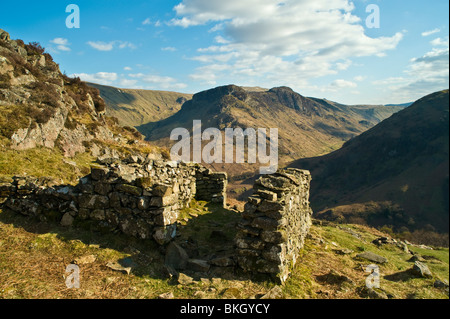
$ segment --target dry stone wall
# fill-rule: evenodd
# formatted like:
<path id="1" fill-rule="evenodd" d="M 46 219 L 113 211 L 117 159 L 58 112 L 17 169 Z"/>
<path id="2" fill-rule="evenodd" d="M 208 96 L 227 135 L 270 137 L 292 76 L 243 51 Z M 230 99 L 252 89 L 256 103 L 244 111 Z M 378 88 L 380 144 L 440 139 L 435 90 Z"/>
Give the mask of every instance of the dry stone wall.
<path id="1" fill-rule="evenodd" d="M 255 194 L 249 197 L 244 209 L 242 221 L 238 225 L 239 231 L 235 240 L 238 265 L 245 271 L 271 274 L 284 283 L 296 261 L 310 227 L 312 211 L 309 205 L 309 190 L 311 178 L 309 171 L 294 169 L 286 169 L 271 175 L 264 175 L 256 181 L 254 186 Z"/>
<path id="2" fill-rule="evenodd" d="M 196 199 L 225 204 L 226 197 L 227 175 L 223 173 L 214 173 L 199 164 L 168 162 L 139 159 L 125 162 L 106 158 L 101 164 L 92 167 L 89 175 L 81 179 L 77 186 L 61 185 L 47 178 L 16 177 L 10 182 L 0 183 L 0 204 L 24 215 L 37 217 L 43 220 L 53 220 L 67 226 L 88 220 L 94 222 L 102 229 L 108 231 L 120 231 L 126 234 L 143 239 L 152 239 L 161 245 L 169 243 L 176 235 L 180 209 L 189 205 L 192 199 Z M 254 188 L 255 192 L 246 203 L 234 242 L 235 248 L 233 259 L 240 268 L 247 272 L 268 274 L 284 282 L 295 264 L 311 224 L 312 211 L 309 205 L 309 193 L 311 177 L 309 171 L 294 169 L 284 169 L 272 175 L 264 175 L 255 182 Z"/>
<path id="3" fill-rule="evenodd" d="M 0 195 L 5 206 L 24 215 L 38 217 L 44 220 L 49 218 L 59 220 L 64 225 L 71 225 L 74 221 L 91 220 L 98 222 L 98 226 L 104 229 L 113 231 L 118 230 L 126 234 L 143 239 L 152 238 L 161 245 L 169 242 L 176 234 L 176 227 L 180 209 L 189 206 L 192 199 L 196 198 L 198 187 L 200 200 L 215 201 L 224 204 L 226 181 L 226 173 L 214 173 L 199 164 L 155 161 L 136 158 L 126 163 L 113 159 L 106 160 L 100 165 L 93 166 L 89 175 L 81 179 L 77 186 L 61 186 L 46 178 L 22 177 L 14 177 L 11 182 L 0 184 Z M 212 182 L 216 183 L 215 187 L 208 187 Z M 222 185 L 222 189 L 216 185 Z"/>

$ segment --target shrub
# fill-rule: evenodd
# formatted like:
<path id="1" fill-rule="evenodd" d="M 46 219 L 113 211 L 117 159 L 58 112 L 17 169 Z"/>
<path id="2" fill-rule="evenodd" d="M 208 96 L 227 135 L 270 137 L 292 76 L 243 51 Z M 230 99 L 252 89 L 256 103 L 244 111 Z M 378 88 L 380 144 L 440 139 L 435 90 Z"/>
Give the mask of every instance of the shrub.
<path id="1" fill-rule="evenodd" d="M 11 80 L 10 76 L 7 74 L 0 74 L 0 89 L 9 89 L 11 86 L 10 80 Z"/>
<path id="2" fill-rule="evenodd" d="M 27 50 L 28 55 L 40 55 L 44 54 L 45 50 L 45 48 L 41 46 L 38 42 L 31 42 L 27 45 L 25 45 L 25 49 Z"/>
<path id="3" fill-rule="evenodd" d="M 53 86 L 49 84 L 39 81 L 37 81 L 32 83 L 27 87 L 33 90 L 32 94 L 30 98 L 33 102 L 40 104 L 45 104 L 54 108 L 59 107 L 59 103 L 58 94 Z"/>

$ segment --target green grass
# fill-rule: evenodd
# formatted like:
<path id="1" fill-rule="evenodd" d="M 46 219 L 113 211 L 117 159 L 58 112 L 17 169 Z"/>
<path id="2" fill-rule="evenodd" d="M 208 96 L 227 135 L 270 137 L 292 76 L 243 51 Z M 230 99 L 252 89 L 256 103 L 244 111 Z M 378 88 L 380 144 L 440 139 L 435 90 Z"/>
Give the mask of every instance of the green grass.
<path id="1" fill-rule="evenodd" d="M 44 223 L 10 212 L 0 210 L 0 298 L 83 298 L 132 299 L 155 298 L 164 293 L 170 292 L 179 299 L 259 298 L 277 285 L 265 277 L 230 270 L 198 277 L 191 285 L 182 285 L 164 275 L 164 256 L 156 243 L 150 240 L 140 240 L 119 234 L 98 232 L 87 224 L 82 227 L 64 228 L 55 223 Z M 368 274 L 363 270 L 370 262 L 356 258 L 356 254 L 367 250 L 388 258 L 388 263 L 380 265 L 381 279 L 381 290 L 392 297 L 401 299 L 410 298 L 445 299 L 449 296 L 443 290 L 432 287 L 436 279 L 449 279 L 449 250 L 438 248 L 432 250 L 410 247 L 414 252 L 423 256 L 434 275 L 431 280 L 409 276 L 408 271 L 414 264 L 407 260 L 412 257 L 393 245 L 376 246 L 370 241 L 384 234 L 373 228 L 354 225 L 313 226 L 304 248 L 299 254 L 297 261 L 287 282 L 281 287 L 283 298 L 303 299 L 316 298 L 360 299 L 365 297 L 360 294 Z M 190 238 L 198 242 L 199 259 L 212 252 L 230 248 L 235 232 L 233 225 L 239 220 L 239 214 L 216 205 L 193 201 L 190 208 L 182 209 L 182 224 L 177 241 L 182 242 Z M 87 255 L 93 255 L 97 258 L 92 264 L 80 265 L 81 275 L 81 289 L 66 289 L 64 278 L 65 267 L 75 259 Z M 130 275 L 115 272 L 105 266 L 108 262 L 118 261 L 130 257 L 136 265 Z M 330 271 L 347 276 L 353 283 L 338 284 L 321 280 Z M 213 230 L 222 230 L 231 241 L 212 240 L 210 236 Z M 335 251 L 344 248 L 353 250 L 351 254 L 341 255 Z M 359 239 L 350 234 L 350 230 L 360 235 Z"/>
<path id="2" fill-rule="evenodd" d="M 90 164 L 94 162 L 94 158 L 87 153 L 79 154 L 69 160 L 64 158 L 63 154 L 58 149 L 50 149 L 43 147 L 39 147 L 22 151 L 4 149 L 0 154 L 0 176 L 6 178 L 18 175 L 24 175 L 40 177 L 48 176 L 60 180 L 65 183 L 72 183 L 76 182 L 78 178 L 89 174 L 90 170 Z M 76 163 L 76 166 L 70 164 L 70 162 Z"/>

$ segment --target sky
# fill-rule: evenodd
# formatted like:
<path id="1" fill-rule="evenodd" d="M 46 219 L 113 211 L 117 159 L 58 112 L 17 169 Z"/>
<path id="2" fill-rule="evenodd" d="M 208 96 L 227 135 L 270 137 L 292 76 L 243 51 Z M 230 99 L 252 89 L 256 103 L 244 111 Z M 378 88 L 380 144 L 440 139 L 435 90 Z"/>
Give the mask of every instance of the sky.
<path id="1" fill-rule="evenodd" d="M 50 1 L 3 1 L 0 13 L 0 28 L 10 33 L 11 38 L 41 43 L 60 66 L 61 71 L 84 80 L 121 88 L 133 88 L 194 93 L 222 85 L 257 86 L 267 88 L 286 86 L 305 96 L 324 98 L 346 104 L 389 104 L 411 102 L 429 94 L 449 87 L 449 2 L 445 0 L 325 0 L 135 0 L 131 1 L 117 0 L 54 0 Z M 66 10 L 71 3 L 79 7 L 79 28 L 72 27 L 74 11 Z"/>

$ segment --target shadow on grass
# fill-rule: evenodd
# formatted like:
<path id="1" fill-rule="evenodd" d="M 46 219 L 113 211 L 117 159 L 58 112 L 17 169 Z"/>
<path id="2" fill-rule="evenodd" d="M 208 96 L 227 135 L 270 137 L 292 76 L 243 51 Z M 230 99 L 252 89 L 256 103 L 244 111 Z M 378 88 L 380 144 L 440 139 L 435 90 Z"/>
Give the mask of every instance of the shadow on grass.
<path id="1" fill-rule="evenodd" d="M 419 278 L 410 270 L 412 269 L 407 269 L 407 270 L 399 272 L 389 275 L 385 275 L 383 278 L 389 281 L 396 282 L 406 282 L 412 279 L 417 278 Z"/>
<path id="2" fill-rule="evenodd" d="M 77 242 L 78 241 L 84 244 L 85 249 L 73 250 L 69 247 L 65 250 L 56 252 L 62 254 L 65 261 L 72 262 L 83 255 L 93 252 L 89 247 L 95 247 L 101 249 L 108 249 L 118 252 L 112 256 L 121 256 L 121 258 L 109 260 L 99 260 L 105 268 L 109 261 L 123 267 L 123 272 L 131 266 L 131 273 L 136 276 L 163 280 L 170 279 L 169 283 L 177 285 L 178 271 L 186 274 L 196 280 L 218 278 L 228 280 L 246 280 L 265 281 L 271 278 L 264 276 L 256 276 L 242 272 L 235 266 L 234 245 L 234 238 L 236 234 L 236 226 L 241 217 L 237 211 L 225 209 L 220 205 L 203 202 L 194 202 L 192 208 L 182 210 L 183 220 L 179 221 L 177 229 L 177 236 L 173 241 L 185 249 L 190 259 L 202 260 L 208 263 L 217 258 L 229 258 L 234 264 L 225 266 L 219 266 L 211 264 L 208 270 L 202 271 L 190 269 L 178 269 L 175 274 L 170 272 L 165 264 L 165 253 L 168 245 L 160 246 L 152 239 L 140 239 L 123 234 L 118 230 L 103 229 L 97 221 L 75 220 L 74 225 L 69 227 L 59 226 L 59 214 L 55 214 L 55 218 L 49 221 L 45 221 L 21 215 L 5 208 L 0 214 L 0 222 L 21 228 L 30 233 L 41 235 L 46 234 L 56 234 L 56 238 L 66 243 Z"/>

